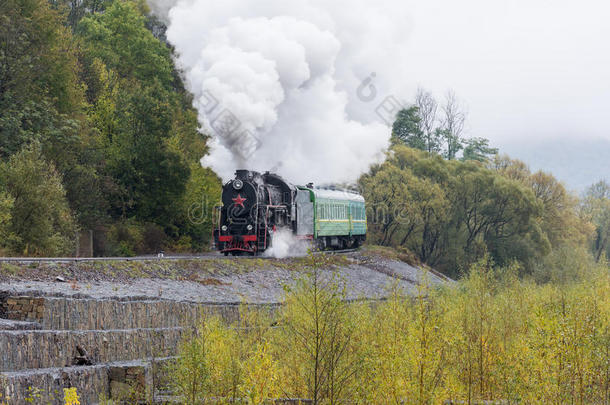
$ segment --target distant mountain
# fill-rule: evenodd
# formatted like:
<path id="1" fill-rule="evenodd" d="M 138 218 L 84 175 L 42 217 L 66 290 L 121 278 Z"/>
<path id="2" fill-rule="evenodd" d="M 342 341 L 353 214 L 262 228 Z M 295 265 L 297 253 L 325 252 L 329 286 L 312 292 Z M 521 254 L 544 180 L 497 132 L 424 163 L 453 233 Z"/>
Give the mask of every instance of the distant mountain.
<path id="1" fill-rule="evenodd" d="M 552 173 L 555 177 L 564 182 L 569 189 L 579 194 L 592 184 L 603 179 L 610 181 L 610 139 L 587 139 L 583 140 L 566 138 L 553 139 L 529 140 L 521 142 L 513 141 L 500 146 L 500 152 L 521 160 L 529 164 L 532 171 L 543 170 Z"/>

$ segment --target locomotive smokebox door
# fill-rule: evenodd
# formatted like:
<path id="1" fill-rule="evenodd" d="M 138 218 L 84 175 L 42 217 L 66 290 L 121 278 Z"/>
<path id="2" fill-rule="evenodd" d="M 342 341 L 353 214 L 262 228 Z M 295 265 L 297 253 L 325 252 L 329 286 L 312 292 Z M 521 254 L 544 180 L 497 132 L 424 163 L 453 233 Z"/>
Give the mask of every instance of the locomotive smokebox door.
<path id="1" fill-rule="evenodd" d="M 297 213 L 297 230 L 296 234 L 300 236 L 313 235 L 314 231 L 313 229 L 314 219 L 314 205 L 311 201 L 310 190 L 302 190 L 298 189 L 296 197 Z"/>

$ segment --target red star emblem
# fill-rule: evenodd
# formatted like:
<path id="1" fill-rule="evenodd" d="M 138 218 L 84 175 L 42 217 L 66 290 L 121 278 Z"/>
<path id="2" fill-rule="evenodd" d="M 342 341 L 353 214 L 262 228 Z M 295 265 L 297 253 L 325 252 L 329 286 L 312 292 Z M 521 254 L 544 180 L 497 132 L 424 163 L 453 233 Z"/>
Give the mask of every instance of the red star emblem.
<path id="1" fill-rule="evenodd" d="M 244 209 L 244 203 L 247 199 L 246 198 L 242 198 L 240 194 L 239 193 L 237 197 L 232 199 L 233 202 L 237 205 L 239 205 L 243 207 Z"/>

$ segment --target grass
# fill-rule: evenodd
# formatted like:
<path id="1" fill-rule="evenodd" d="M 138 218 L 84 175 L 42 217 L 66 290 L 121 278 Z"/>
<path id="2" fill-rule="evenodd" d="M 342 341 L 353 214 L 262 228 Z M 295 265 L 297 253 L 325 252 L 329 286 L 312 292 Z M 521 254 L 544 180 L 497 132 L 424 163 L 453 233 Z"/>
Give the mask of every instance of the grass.
<path id="1" fill-rule="evenodd" d="M 10 277 L 15 277 L 19 275 L 21 273 L 22 269 L 21 267 L 11 263 L 7 262 L 4 262 L 0 263 L 0 275 L 2 275 Z"/>
<path id="2" fill-rule="evenodd" d="M 417 256 L 408 250 L 403 248 L 395 249 L 394 248 L 376 245 L 367 245 L 362 248 L 362 255 L 366 257 L 380 257 L 380 256 L 389 260 L 397 260 L 402 261 L 410 265 L 415 266 L 421 267 L 422 265 L 421 261 L 419 260 Z"/>

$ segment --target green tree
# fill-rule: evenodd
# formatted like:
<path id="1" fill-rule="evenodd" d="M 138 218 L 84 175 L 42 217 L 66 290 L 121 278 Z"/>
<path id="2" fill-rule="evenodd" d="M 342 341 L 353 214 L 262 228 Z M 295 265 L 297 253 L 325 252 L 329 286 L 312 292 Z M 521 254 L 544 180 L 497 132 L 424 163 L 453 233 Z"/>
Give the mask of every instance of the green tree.
<path id="1" fill-rule="evenodd" d="M 6 158 L 16 153 L 25 145 L 33 141 L 39 142 L 44 158 L 55 167 L 61 177 L 69 203 L 81 225 L 92 227 L 100 222 L 106 209 L 104 194 L 102 190 L 103 181 L 98 174 L 98 169 L 101 164 L 101 156 L 95 152 L 99 148 L 84 115 L 84 84 L 80 81 L 81 71 L 78 56 L 80 51 L 69 30 L 64 27 L 64 16 L 45 1 L 25 0 L 11 0 L 0 4 L 2 11 L 0 15 L 4 22 L 0 28 L 0 41 L 4 50 L 0 55 L 0 152 L 0 156 Z"/>
<path id="2" fill-rule="evenodd" d="M 552 174 L 539 171 L 530 175 L 527 183 L 532 189 L 537 199 L 541 202 L 543 206 L 541 227 L 553 247 L 557 247 L 563 244 L 569 244 L 573 246 L 584 245 L 588 236 L 592 233 L 592 229 L 589 223 L 579 214 L 578 199 L 567 191 L 562 183 L 555 178 Z"/>
<path id="3" fill-rule="evenodd" d="M 191 174 L 186 185 L 186 190 L 182 198 L 180 206 L 180 215 L 176 220 L 175 226 L 185 237 L 189 239 L 191 249 L 199 251 L 205 248 L 212 232 L 212 223 L 214 212 L 214 207 L 220 203 L 221 181 L 215 173 L 210 168 L 203 168 L 198 162 L 191 165 L 190 173 Z"/>
<path id="4" fill-rule="evenodd" d="M 6 156 L 17 152 L 23 144 L 45 132 L 52 136 L 58 135 L 55 129 L 59 129 L 65 125 L 73 125 L 66 120 L 81 110 L 83 98 L 83 92 L 77 77 L 78 69 L 76 50 L 69 32 L 62 25 L 61 15 L 53 10 L 45 0 L 8 0 L 0 3 L 0 48 L 4 51 L 0 52 L 0 156 Z M 51 128 L 47 129 L 47 122 Z"/>
<path id="5" fill-rule="evenodd" d="M 588 259 L 583 247 L 594 230 L 586 210 L 580 210 L 578 199 L 567 191 L 561 182 L 549 173 L 541 172 L 531 173 L 526 164 L 520 161 L 511 159 L 508 156 L 496 156 L 487 162 L 487 166 L 504 177 L 521 184 L 532 191 L 538 203 L 542 208 L 540 216 L 537 221 L 541 237 L 548 242 L 549 254 L 545 256 L 540 254 L 530 256 L 539 258 L 533 264 L 538 280 L 562 280 L 578 273 L 580 269 L 586 267 Z M 520 249 L 528 250 L 529 243 L 524 243 Z"/>
<path id="6" fill-rule="evenodd" d="M 125 218 L 134 215 L 139 219 L 151 221 L 163 226 L 168 225 L 176 212 L 174 204 L 181 199 L 189 174 L 189 168 L 180 156 L 169 149 L 166 142 L 171 130 L 172 110 L 169 105 L 168 94 L 158 85 L 129 91 L 120 91 L 117 102 L 117 132 L 109 135 L 107 142 L 107 169 L 118 185 L 118 192 L 114 197 L 113 207 L 116 216 Z"/>
<path id="7" fill-rule="evenodd" d="M 457 166 L 453 197 L 455 202 L 456 227 L 463 230 L 465 238 L 464 250 L 467 255 L 472 255 L 468 262 L 476 261 L 488 250 L 496 262 L 503 265 L 513 259 L 528 260 L 535 252 L 548 253 L 548 244 L 539 229 L 536 220 L 542 212 L 542 208 L 531 191 L 516 182 L 502 177 L 473 163 L 467 163 Z"/>
<path id="8" fill-rule="evenodd" d="M 169 47 L 154 37 L 150 30 L 163 28 L 146 16 L 148 10 L 144 0 L 9 0 L 0 2 L 0 137 L 0 159 L 7 160 L 32 143 L 39 145 L 42 159 L 54 168 L 62 183 L 68 203 L 79 226 L 88 229 L 114 229 L 133 228 L 142 238 L 133 238 L 135 246 L 122 246 L 126 251 L 139 252 L 152 234 L 166 233 L 174 239 L 190 238 L 189 247 L 200 248 L 206 242 L 209 223 L 192 225 L 187 218 L 186 201 L 192 202 L 196 187 L 192 176 L 189 198 L 185 196 L 186 184 L 191 177 L 189 169 L 207 152 L 206 137 L 199 134 L 196 113 L 191 106 L 192 99 L 185 90 L 173 64 Z M 109 247 L 125 242 L 117 240 L 108 242 Z M 168 240 L 165 235 L 160 235 L 156 241 Z M 198 172 L 198 180 L 207 177 Z"/>
<path id="9" fill-rule="evenodd" d="M 78 36 L 83 39 L 87 51 L 85 57 L 90 60 L 97 58 L 104 62 L 107 68 L 117 72 L 120 78 L 132 78 L 146 85 L 155 85 L 156 81 L 167 91 L 172 90 L 175 79 L 173 65 L 168 47 L 157 39 L 153 35 L 146 27 L 146 19 L 141 10 L 141 4 L 134 1 L 114 1 L 103 13 L 87 16 L 81 20 L 75 31 Z"/>
<path id="10" fill-rule="evenodd" d="M 74 30 L 82 18 L 89 14 L 99 13 L 105 11 L 106 7 L 112 4 L 113 0 L 48 0 L 52 5 L 66 16 L 65 24 Z"/>
<path id="11" fill-rule="evenodd" d="M 483 162 L 487 161 L 491 157 L 498 153 L 498 148 L 491 148 L 489 145 L 489 140 L 484 138 L 471 138 L 466 140 L 462 159 L 463 161 L 472 160 Z"/>
<path id="12" fill-rule="evenodd" d="M 394 145 L 384 164 L 373 166 L 369 172 L 360 178 L 359 183 L 368 205 L 369 239 L 375 243 L 397 247 L 404 247 L 418 255 L 419 259 L 455 276 L 460 268 L 465 269 L 489 252 L 496 262 L 503 265 L 515 259 L 528 263 L 547 254 L 549 246 L 548 237 L 544 232 L 540 222 L 544 206 L 529 187 L 516 180 L 509 179 L 475 162 L 450 161 L 400 145 Z"/>
<path id="13" fill-rule="evenodd" d="M 392 128 L 392 135 L 393 143 L 399 142 L 409 147 L 426 151 L 430 153 L 442 153 L 442 156 L 448 160 L 458 159 L 458 154 L 463 150 L 461 161 L 474 160 L 485 162 L 498 153 L 498 149 L 489 147 L 489 140 L 481 137 L 467 138 L 463 137 L 466 115 L 455 94 L 449 91 L 446 95 L 444 104 L 439 107 L 439 103 L 429 91 L 418 88 L 415 97 L 415 102 L 413 106 L 401 110 L 397 115 Z"/>
<path id="14" fill-rule="evenodd" d="M 417 149 L 426 150 L 427 148 L 425 139 L 420 127 L 421 119 L 418 114 L 418 109 L 415 105 L 405 109 L 401 109 L 397 114 L 396 118 L 392 126 L 392 139 L 396 142 L 400 142 L 405 145 Z"/>
<path id="15" fill-rule="evenodd" d="M 8 193 L 4 190 L 0 188 L 0 240 L 3 242 L 0 242 L 0 253 L 5 255 L 5 250 L 9 247 L 13 236 L 10 229 L 12 216 L 12 212 L 14 205 L 14 198 Z"/>
<path id="16" fill-rule="evenodd" d="M 205 153 L 205 142 L 195 142 L 197 131 L 196 117 L 188 110 L 189 99 L 185 97 L 174 71 L 169 49 L 152 35 L 146 27 L 146 18 L 142 15 L 141 4 L 131 1 L 113 3 L 103 14 L 89 15 L 82 19 L 75 31 L 85 43 L 86 50 L 83 60 L 92 62 L 84 77 L 92 90 L 86 95 L 93 104 L 91 116 L 94 124 L 101 132 L 106 164 L 103 172 L 113 179 L 113 188 L 109 190 L 111 213 L 115 218 L 136 218 L 140 221 L 155 222 L 172 234 L 179 233 L 173 225 L 179 222 L 180 210 L 175 209 L 176 201 L 182 201 L 189 175 L 189 166 L 194 153 Z M 190 152 L 186 145 L 189 140 L 193 140 L 194 152 Z"/>
<path id="17" fill-rule="evenodd" d="M 417 253 L 422 261 L 432 263 L 438 253 L 445 222 L 447 222 L 449 204 L 444 189 L 432 179 L 416 176 L 414 172 L 416 164 L 411 167 L 407 167 L 422 158 L 423 154 L 398 146 L 393 149 L 393 153 L 384 164 L 373 168 L 370 173 L 361 177 L 360 184 L 369 208 L 370 231 L 381 245 L 404 246 Z"/>
<path id="18" fill-rule="evenodd" d="M 1 164 L 0 169 L 5 189 L 13 200 L 9 229 L 14 236 L 11 241 L 11 249 L 18 254 L 31 255 L 62 255 L 69 254 L 73 249 L 74 234 L 76 230 L 73 219 L 60 178 L 53 165 L 47 162 L 42 155 L 40 144 L 35 141 L 10 158 L 8 162 Z"/>
<path id="19" fill-rule="evenodd" d="M 606 257 L 610 257 L 610 185 L 605 181 L 601 181 L 591 186 L 586 192 L 583 209 L 586 214 L 589 215 L 595 227 L 595 234 L 592 245 L 593 253 L 596 261 L 599 261 L 605 252 Z"/>

